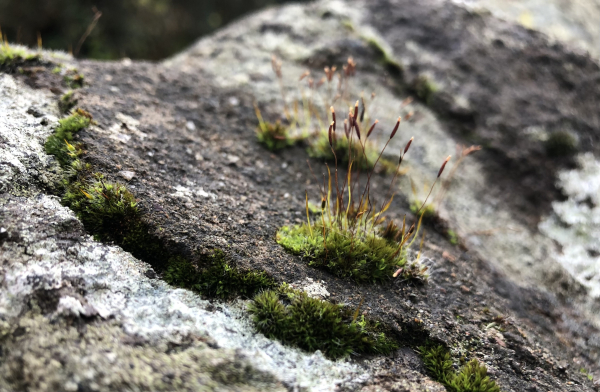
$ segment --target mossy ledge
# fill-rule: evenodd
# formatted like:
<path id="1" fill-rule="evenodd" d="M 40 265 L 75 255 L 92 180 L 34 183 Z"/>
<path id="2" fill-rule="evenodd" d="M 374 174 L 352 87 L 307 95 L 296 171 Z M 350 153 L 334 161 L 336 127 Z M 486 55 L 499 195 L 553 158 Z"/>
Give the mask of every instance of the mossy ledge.
<path id="1" fill-rule="evenodd" d="M 466 364 L 457 372 L 454 368 L 449 351 L 442 345 L 429 344 L 419 348 L 426 368 L 432 377 L 437 381 L 444 385 L 449 392 L 500 392 L 500 389 L 495 382 L 487 376 L 487 368 L 476 359 L 473 359 Z"/>
<path id="2" fill-rule="evenodd" d="M 347 308 L 342 306 L 310 297 L 304 292 L 294 290 L 284 284 L 277 289 L 262 292 L 256 296 L 248 308 L 257 329 L 269 338 L 280 340 L 282 343 L 296 346 L 308 351 L 321 350 L 326 357 L 333 359 L 341 358 L 353 354 L 382 354 L 387 355 L 399 347 L 396 341 L 387 336 L 380 324 L 362 316 L 358 317 L 358 309 L 354 312 Z"/>
<path id="3" fill-rule="evenodd" d="M 198 269 L 188 258 L 170 251 L 153 232 L 152 228 L 142 218 L 142 213 L 134 196 L 125 185 L 107 180 L 103 174 L 93 172 L 91 166 L 82 162 L 83 146 L 75 141 L 74 135 L 92 123 L 92 116 L 82 109 L 78 109 L 70 115 L 60 120 L 57 129 L 46 141 L 45 148 L 47 152 L 55 157 L 66 173 L 63 182 L 62 203 L 73 210 L 84 226 L 98 241 L 115 243 L 136 257 L 149 263 L 160 272 L 164 271 L 165 281 L 176 286 L 193 290 L 210 297 L 229 298 L 239 295 L 249 297 L 261 290 L 276 287 L 276 283 L 263 272 L 241 272 L 228 264 L 224 253 L 218 250 L 209 256 L 200 256 L 194 258 L 197 263 L 206 267 Z"/>

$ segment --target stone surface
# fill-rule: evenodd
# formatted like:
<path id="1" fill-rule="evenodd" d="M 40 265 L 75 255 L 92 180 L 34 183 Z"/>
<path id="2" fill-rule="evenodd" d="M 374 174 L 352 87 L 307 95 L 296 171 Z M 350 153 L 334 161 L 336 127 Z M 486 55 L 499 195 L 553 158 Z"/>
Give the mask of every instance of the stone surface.
<path id="1" fill-rule="evenodd" d="M 254 331 L 242 298 L 228 302 L 210 300 L 162 282 L 164 263 L 149 265 L 114 245 L 95 242 L 68 209 L 59 204 L 61 171 L 55 161 L 44 153 L 43 142 L 58 122 L 57 97 L 67 89 L 49 64 L 41 70 L 0 75 L 0 233 L 2 272 L 0 291 L 1 390 L 286 390 L 443 391 L 443 387 L 429 378 L 415 349 L 429 338 L 448 344 L 454 357 L 479 358 L 503 390 L 594 391 L 594 386 L 579 369 L 600 375 L 596 255 L 596 177 L 600 120 L 595 102 L 599 100 L 600 70 L 595 60 L 545 36 L 454 2 L 393 0 L 327 1 L 270 9 L 237 22 L 163 63 L 76 61 L 62 55 L 43 54 L 46 60 L 78 67 L 88 84 L 77 91 L 78 105 L 90 112 L 97 123 L 77 135 L 85 147 L 84 161 L 113 181 L 126 181 L 155 237 L 175 254 L 187 254 L 195 262 L 214 249 L 224 250 L 236 268 L 267 271 L 277 282 L 290 282 L 335 302 L 345 304 L 381 321 L 404 345 L 390 356 L 359 357 L 336 362 L 270 341 Z M 364 92 L 370 108 L 368 115 L 381 121 L 373 138 L 384 142 L 398 115 L 412 113 L 386 151 L 394 159 L 410 137 L 415 136 L 390 217 L 414 219 L 409 203 L 423 199 L 444 158 L 459 144 L 481 144 L 484 148 L 463 160 L 442 203 L 435 204 L 439 219 L 426 225 L 427 237 L 420 262 L 432 272 L 424 286 L 401 281 L 362 286 L 309 267 L 305 261 L 285 253 L 273 239 L 281 225 L 303 222 L 305 191 L 318 203 L 320 182 L 314 181 L 302 146 L 271 154 L 255 141 L 255 101 L 269 121 L 279 120 L 283 111 L 280 88 L 271 68 L 272 53 L 282 61 L 284 94 L 290 103 L 298 94 L 298 78 L 307 68 L 318 81 L 324 66 L 341 65 L 352 55 L 359 71 L 348 87 L 348 101 L 335 107 L 340 113 Z M 545 143 L 557 131 L 573 135 L 579 156 L 549 157 Z M 375 173 L 371 184 L 374 195 L 388 192 L 389 177 Z M 329 100 L 326 83 L 315 101 L 322 108 Z M 448 242 L 448 229 L 458 232 L 458 247 Z M 327 170 L 320 161 L 310 161 L 316 174 Z M 590 187 L 580 188 L 582 177 Z M 431 92 L 422 93 L 426 81 Z"/>

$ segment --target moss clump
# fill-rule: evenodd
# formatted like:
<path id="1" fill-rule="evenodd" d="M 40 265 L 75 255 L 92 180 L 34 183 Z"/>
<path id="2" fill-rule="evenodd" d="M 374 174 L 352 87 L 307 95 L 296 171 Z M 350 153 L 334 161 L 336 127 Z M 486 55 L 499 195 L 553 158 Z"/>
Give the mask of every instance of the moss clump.
<path id="1" fill-rule="evenodd" d="M 449 392 L 501 392 L 496 383 L 487 376 L 487 368 L 476 359 L 472 360 L 462 367 L 459 372 L 455 372 L 449 352 L 441 345 L 429 345 L 420 347 L 420 350 L 425 366 L 434 379 L 444 385 Z"/>
<path id="2" fill-rule="evenodd" d="M 40 58 L 39 54 L 35 54 L 29 53 L 26 49 L 22 47 L 18 47 L 10 46 L 7 41 L 2 42 L 0 35 L 0 66 L 9 66 L 26 62 L 30 62 L 38 60 Z"/>
<path id="3" fill-rule="evenodd" d="M 81 148 L 77 145 L 70 145 L 73 140 L 73 134 L 90 125 L 92 118 L 90 114 L 80 109 L 71 115 L 58 121 L 59 125 L 54 134 L 49 137 L 45 144 L 45 149 L 48 154 L 55 156 L 63 168 L 70 165 L 81 152 Z"/>
<path id="4" fill-rule="evenodd" d="M 192 290 L 210 297 L 217 297 L 225 299 L 235 296 L 251 297 L 261 290 L 270 289 L 276 287 L 275 281 L 264 272 L 248 271 L 240 271 L 227 263 L 225 254 L 218 250 L 206 258 L 204 268 L 197 268 L 188 260 L 180 256 L 174 257 L 169 260 L 164 276 L 165 281 L 172 285 Z"/>
<path id="5" fill-rule="evenodd" d="M 253 316 L 253 320 L 258 330 L 270 338 L 279 339 L 282 343 L 300 347 L 308 351 L 321 350 L 325 356 L 334 359 L 343 357 L 353 353 L 360 354 L 376 353 L 381 354 L 388 354 L 398 347 L 397 343 L 382 332 L 379 324 L 368 320 L 363 317 L 358 318 L 352 315 L 350 310 L 341 306 L 309 297 L 306 293 L 289 289 L 284 285 L 277 290 L 271 290 L 263 292 L 257 295 L 249 306 L 249 311 Z"/>
<path id="6" fill-rule="evenodd" d="M 68 112 L 75 107 L 77 103 L 77 99 L 74 96 L 74 91 L 71 90 L 61 96 L 58 103 L 59 109 L 61 113 L 66 113 Z"/>
<path id="7" fill-rule="evenodd" d="M 62 199 L 64 204 L 73 210 L 89 232 L 93 233 L 97 240 L 105 242 L 114 242 L 137 257 L 156 266 L 161 266 L 168 257 L 168 253 L 161 243 L 157 241 L 150 228 L 142 219 L 142 215 L 138 208 L 136 199 L 123 184 L 106 181 L 101 174 L 95 174 L 87 179 L 69 183 L 65 194 Z"/>
<path id="8" fill-rule="evenodd" d="M 568 156 L 572 155 L 577 152 L 577 145 L 578 145 L 576 137 L 571 133 L 567 131 L 555 131 L 550 134 L 548 138 L 545 142 L 545 148 L 546 152 L 549 157 L 561 157 Z"/>
<path id="9" fill-rule="evenodd" d="M 345 137 L 338 137 L 333 146 L 334 151 L 337 158 L 338 164 L 347 164 L 352 156 L 353 163 L 353 167 L 365 170 L 372 169 L 379 155 L 376 149 L 371 142 L 366 142 L 364 148 L 364 153 L 361 143 L 355 139 L 350 140 Z M 323 159 L 332 162 L 336 161 L 329 143 L 328 132 L 320 132 L 316 138 L 309 146 L 308 152 L 311 157 Z"/>
<path id="10" fill-rule="evenodd" d="M 261 122 L 257 128 L 257 137 L 259 142 L 267 147 L 269 150 L 274 151 L 282 149 L 293 145 L 296 141 L 290 134 L 289 128 L 284 126 L 278 120 L 275 124 L 267 122 Z"/>
<path id="11" fill-rule="evenodd" d="M 84 87 L 85 79 L 83 75 L 74 70 L 75 71 L 68 72 L 64 77 L 64 81 L 67 86 L 71 89 L 75 89 Z"/>
<path id="12" fill-rule="evenodd" d="M 406 253 L 396 241 L 385 239 L 367 229 L 359 223 L 354 230 L 341 228 L 335 224 L 329 225 L 326 221 L 324 238 L 323 223 L 319 222 L 312 225 L 304 224 L 291 227 L 286 226 L 281 228 L 277 234 L 277 242 L 290 252 L 301 256 L 310 261 L 309 265 L 327 270 L 337 276 L 351 278 L 358 282 L 379 282 L 390 278 L 396 269 L 403 267 L 407 264 Z"/>

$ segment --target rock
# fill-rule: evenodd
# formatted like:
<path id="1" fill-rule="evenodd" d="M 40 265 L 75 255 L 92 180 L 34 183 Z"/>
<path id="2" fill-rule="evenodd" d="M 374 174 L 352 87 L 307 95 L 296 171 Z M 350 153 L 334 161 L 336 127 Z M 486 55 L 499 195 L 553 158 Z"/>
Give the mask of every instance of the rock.
<path id="1" fill-rule="evenodd" d="M 120 171 L 118 174 L 123 178 L 128 181 L 130 181 L 134 178 L 135 174 L 135 172 L 131 171 Z"/>
<path id="2" fill-rule="evenodd" d="M 163 63 L 78 61 L 43 53 L 44 59 L 75 64 L 90 82 L 81 91 L 80 106 L 93 114 L 96 124 L 78 133 L 77 142 L 85 146 L 82 158 L 107 179 L 126 178 L 150 231 L 167 249 L 188 255 L 204 255 L 216 249 L 226 252 L 235 268 L 266 272 L 278 282 L 290 282 L 315 296 L 345 305 L 375 319 L 406 345 L 393 355 L 330 361 L 319 352 L 304 352 L 258 335 L 246 310 L 247 298 L 220 302 L 164 283 L 164 264 L 137 259 L 118 246 L 96 242 L 71 211 L 60 204 L 62 170 L 43 145 L 57 124 L 56 99 L 47 91 L 55 83 L 48 71 L 0 76 L 0 190 L 1 254 L 0 310 L 1 386 L 7 390 L 174 390 L 359 390 L 442 391 L 444 386 L 432 380 L 415 353 L 427 341 L 439 341 L 452 348 L 452 358 L 479 358 L 504 391 L 528 390 L 535 384 L 552 391 L 591 391 L 593 386 L 579 370 L 600 371 L 600 354 L 595 275 L 588 270 L 595 257 L 594 189 L 574 189 L 588 171 L 593 178 L 598 153 L 599 114 L 592 102 L 599 100 L 600 69 L 594 59 L 540 34 L 452 1 L 357 0 L 327 1 L 269 9 L 231 25 Z M 406 119 L 386 151 L 395 161 L 411 136 L 416 135 L 390 213 L 397 221 L 414 219 L 409 204 L 424 199 L 443 161 L 460 144 L 482 144 L 484 149 L 464 158 L 455 172 L 452 160 L 443 178 L 454 172 L 446 198 L 436 204 L 437 218 L 425 223 L 427 234 L 419 261 L 431 274 L 423 285 L 397 280 L 384 284 L 358 284 L 310 267 L 304 259 L 288 254 L 274 241 L 278 227 L 304 221 L 306 193 L 312 201 L 320 199 L 321 181 L 312 179 L 328 170 L 298 148 L 271 153 L 256 142 L 255 100 L 268 122 L 282 117 L 281 90 L 271 68 L 271 54 L 281 59 L 283 92 L 290 101 L 297 94 L 298 78 L 308 68 L 317 83 L 325 66 L 341 66 L 352 55 L 358 71 L 347 89 L 353 99 L 376 92 L 372 107 L 380 123 L 372 138 L 384 144 L 399 114 Z M 574 136 L 576 152 L 558 158 L 549 156 L 544 142 L 559 132 Z M 390 178 L 376 172 L 370 184 L 373 194 L 387 194 Z M 32 106 L 44 108 L 49 123 L 41 125 L 26 110 Z M 554 188 L 557 178 L 568 199 Z M 416 261 L 417 250 L 407 256 Z"/>

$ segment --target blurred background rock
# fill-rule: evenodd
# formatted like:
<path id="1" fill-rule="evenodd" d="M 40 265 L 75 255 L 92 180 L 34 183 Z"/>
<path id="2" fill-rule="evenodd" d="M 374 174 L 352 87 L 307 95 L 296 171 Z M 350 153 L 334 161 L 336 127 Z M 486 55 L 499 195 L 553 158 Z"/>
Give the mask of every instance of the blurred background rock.
<path id="1" fill-rule="evenodd" d="M 0 26 L 10 42 L 15 42 L 36 47 L 39 32 L 44 48 L 68 51 L 72 49 L 76 51 L 78 42 L 95 17 L 94 7 L 103 14 L 82 46 L 76 57 L 103 59 L 113 59 L 127 57 L 134 59 L 158 60 L 178 52 L 190 44 L 199 37 L 207 34 L 241 16 L 264 7 L 290 2 L 290 0 L 76 0 L 0 0 Z"/>

